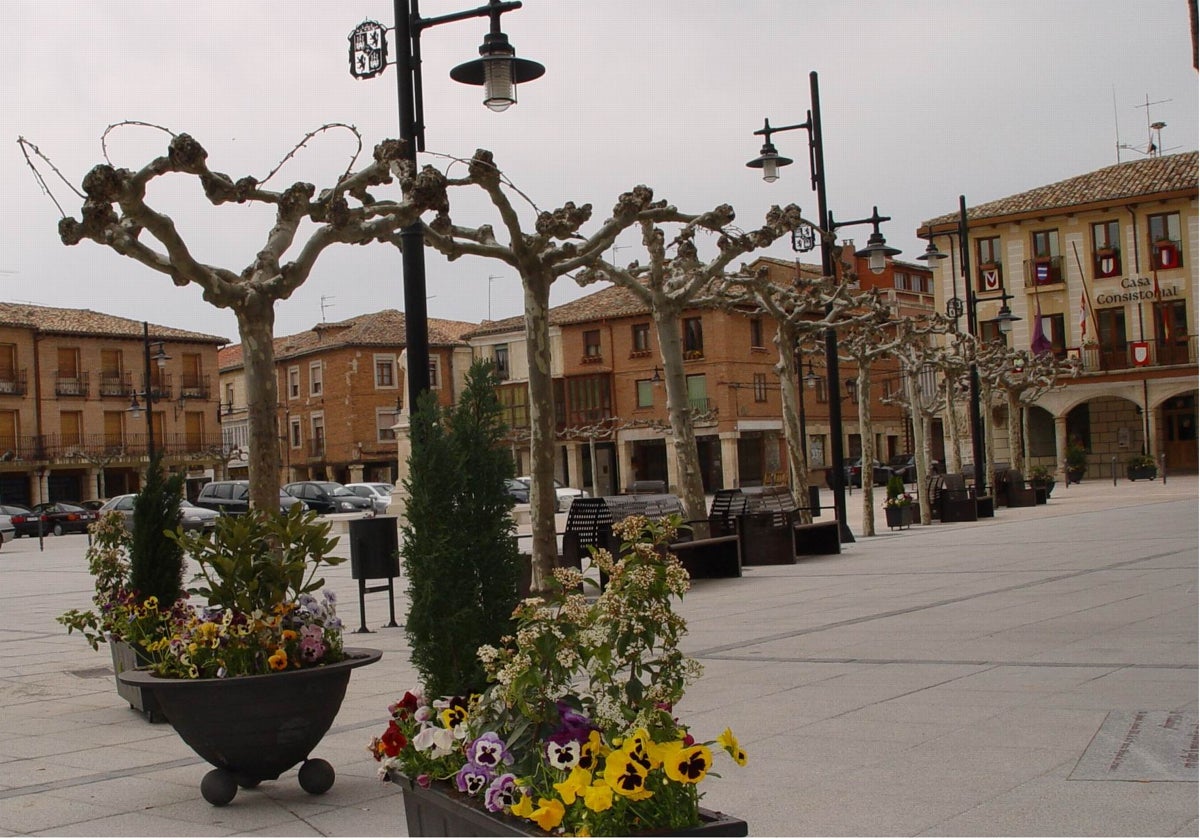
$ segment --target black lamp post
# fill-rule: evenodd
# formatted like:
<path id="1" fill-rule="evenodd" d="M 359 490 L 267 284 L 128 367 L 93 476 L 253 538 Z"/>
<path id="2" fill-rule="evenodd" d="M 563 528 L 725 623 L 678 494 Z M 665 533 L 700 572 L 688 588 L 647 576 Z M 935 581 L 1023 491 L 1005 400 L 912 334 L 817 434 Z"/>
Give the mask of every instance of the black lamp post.
<path id="1" fill-rule="evenodd" d="M 419 0 L 394 0 L 395 30 L 398 47 L 397 66 L 400 139 L 404 141 L 406 158 L 416 167 L 416 153 L 425 149 L 420 49 L 420 36 L 424 30 L 437 25 L 478 17 L 490 17 L 491 27 L 479 49 L 480 58 L 454 67 L 450 73 L 452 79 L 465 84 L 482 85 L 485 89 L 484 104 L 493 111 L 503 111 L 516 102 L 516 85 L 544 75 L 545 67 L 535 62 L 518 58 L 499 25 L 502 13 L 520 8 L 523 3 L 491 0 L 485 6 L 431 18 L 421 18 L 418 10 Z M 410 406 L 415 407 L 418 395 L 429 389 L 429 353 L 423 223 L 418 221 L 400 231 L 404 280 L 405 344 L 408 354 L 407 391 Z M 356 78 L 370 78 L 382 72 L 387 63 L 386 29 L 379 23 L 367 20 L 349 35 L 351 74 Z"/>
<path id="2" fill-rule="evenodd" d="M 171 357 L 165 353 L 163 341 L 150 342 L 147 322 L 143 322 L 144 390 L 140 393 L 134 392 L 128 410 L 136 420 L 142 409 L 138 402 L 138 395 L 142 396 L 145 401 L 147 440 L 147 452 L 150 459 L 154 458 L 153 405 L 155 400 L 151 378 L 151 345 L 156 347 L 153 358 L 161 372 Z"/>
<path id="3" fill-rule="evenodd" d="M 959 216 L 956 234 L 960 256 L 960 270 L 963 277 L 968 331 L 973 337 L 978 338 L 977 306 L 980 300 L 974 293 L 971 279 L 967 206 L 965 196 L 959 195 Z M 972 452 L 977 492 L 982 493 L 986 485 L 984 457 L 984 433 L 982 420 L 979 375 L 977 363 L 973 358 L 970 364 L 970 421 L 972 441 Z M 1021 319 L 1013 315 L 1006 302 L 1012 298 L 1001 283 L 1000 309 L 995 322 L 1000 332 L 1005 333 L 1010 332 L 1012 322 Z M 958 298 L 953 270 L 951 276 L 952 297 L 947 301 L 946 314 L 954 319 L 956 329 L 964 309 L 962 300 Z M 935 247 L 932 239 L 937 235 L 931 230 L 928 235 L 930 242 L 925 252 L 917 258 L 934 265 L 939 263 L 948 256 Z M 994 300 L 998 298 L 989 297 L 984 300 Z"/>
<path id="4" fill-rule="evenodd" d="M 811 186 L 817 192 L 819 220 L 824 230 L 819 232 L 823 276 L 834 277 L 834 234 L 838 228 L 859 224 L 874 223 L 874 229 L 867 246 L 855 254 L 868 259 L 870 269 L 875 273 L 881 273 L 888 257 L 900 253 L 897 249 L 889 248 L 879 230 L 879 223 L 890 219 L 879 216 L 877 208 L 870 219 L 835 223 L 828 209 L 823 151 L 818 74 L 814 71 L 809 73 L 811 108 L 804 123 L 771 128 L 768 120 L 764 120 L 764 127 L 753 134 L 765 137 L 759 157 L 747 163 L 748 167 L 762 169 L 764 180 L 770 183 L 778 179 L 780 167 L 792 164 L 792 160 L 779 155 L 771 141 L 771 134 L 803 128 L 808 133 Z M 832 483 L 836 516 L 840 524 L 842 542 L 853 542 L 854 538 L 847 524 L 845 490 L 844 456 L 839 369 L 836 331 L 831 329 L 826 332 L 826 376 L 828 388 L 831 435 Z"/>

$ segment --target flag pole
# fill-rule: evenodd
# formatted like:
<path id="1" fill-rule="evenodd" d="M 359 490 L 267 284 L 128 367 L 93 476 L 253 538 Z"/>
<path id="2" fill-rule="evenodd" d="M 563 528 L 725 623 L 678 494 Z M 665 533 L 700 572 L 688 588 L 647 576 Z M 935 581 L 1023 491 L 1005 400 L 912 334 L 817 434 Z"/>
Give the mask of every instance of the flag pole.
<path id="1" fill-rule="evenodd" d="M 1077 243 L 1072 241 L 1071 245 L 1073 250 L 1076 263 L 1079 270 L 1083 295 L 1087 310 L 1091 312 L 1093 326 L 1096 331 L 1095 337 L 1098 342 L 1099 338 L 1098 322 L 1095 316 L 1095 309 L 1086 285 L 1086 278 L 1078 251 Z"/>

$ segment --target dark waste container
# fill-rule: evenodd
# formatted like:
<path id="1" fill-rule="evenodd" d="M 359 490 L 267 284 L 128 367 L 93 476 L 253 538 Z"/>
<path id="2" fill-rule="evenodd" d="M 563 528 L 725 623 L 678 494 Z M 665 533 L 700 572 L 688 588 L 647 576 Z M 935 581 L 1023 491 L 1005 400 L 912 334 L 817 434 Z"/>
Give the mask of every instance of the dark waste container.
<path id="1" fill-rule="evenodd" d="M 378 516 L 373 518 L 350 520 L 351 578 L 357 580 L 368 579 L 393 578 L 399 576 L 398 535 L 397 516 Z"/>

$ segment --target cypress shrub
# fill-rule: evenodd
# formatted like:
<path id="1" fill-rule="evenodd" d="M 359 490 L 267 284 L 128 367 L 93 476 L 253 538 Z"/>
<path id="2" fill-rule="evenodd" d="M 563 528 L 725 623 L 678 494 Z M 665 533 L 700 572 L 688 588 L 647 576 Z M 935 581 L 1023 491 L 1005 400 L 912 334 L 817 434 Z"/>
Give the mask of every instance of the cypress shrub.
<path id="1" fill-rule="evenodd" d="M 412 660 L 429 696 L 478 692 L 486 686 L 486 676 L 476 653 L 481 644 L 499 645 L 500 638 L 515 631 L 511 615 L 518 600 L 519 561 L 509 498 L 503 482 L 515 474 L 511 456 L 503 441 L 502 407 L 495 393 L 499 381 L 490 362 L 477 361 L 467 373 L 465 389 L 457 406 L 444 412 L 438 408 L 434 394 L 423 394 L 411 417 L 412 453 L 405 485 L 408 501 L 401 551 L 411 603 L 405 628 L 412 648 Z"/>
<path id="2" fill-rule="evenodd" d="M 178 598 L 183 588 L 184 550 L 165 533 L 176 530 L 179 526 L 184 477 L 180 472 L 167 476 L 162 466 L 160 454 L 156 454 L 148 465 L 145 482 L 135 501 L 133 516 L 133 531 L 130 547 L 130 585 L 143 599 L 154 595 L 164 610 Z"/>

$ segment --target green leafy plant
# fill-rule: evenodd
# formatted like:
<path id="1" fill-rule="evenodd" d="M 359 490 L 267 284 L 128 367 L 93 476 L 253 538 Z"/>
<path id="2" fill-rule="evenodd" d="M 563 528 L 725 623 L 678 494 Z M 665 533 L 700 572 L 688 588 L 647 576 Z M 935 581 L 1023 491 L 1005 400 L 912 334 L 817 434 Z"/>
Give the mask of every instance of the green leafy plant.
<path id="1" fill-rule="evenodd" d="M 1054 478 L 1054 474 L 1051 469 L 1044 465 L 1034 465 L 1030 471 L 1030 480 L 1043 482 L 1048 481 Z"/>
<path id="2" fill-rule="evenodd" d="M 490 362 L 478 361 L 467 372 L 464 390 L 456 407 L 442 412 L 431 393 L 419 400 L 411 422 L 412 450 L 405 487 L 409 496 L 402 552 L 410 600 L 406 629 L 412 648 L 412 661 L 428 690 L 435 693 L 475 692 L 487 682 L 484 670 L 474 652 L 483 644 L 495 644 L 513 628 L 512 612 L 518 600 L 519 559 L 505 480 L 516 474 L 510 452 L 504 441 L 503 409 L 495 393 L 500 381 Z"/>
<path id="3" fill-rule="evenodd" d="M 1087 465 L 1087 451 L 1081 446 L 1076 444 L 1072 444 L 1068 446 L 1066 453 L 1066 463 L 1069 468 L 1077 470 L 1085 470 Z"/>
<path id="4" fill-rule="evenodd" d="M 888 480 L 886 487 L 886 498 L 889 500 L 900 496 L 905 493 L 905 485 L 902 477 L 894 473 Z"/>
<path id="5" fill-rule="evenodd" d="M 1129 458 L 1126 465 L 1130 469 L 1138 469 L 1157 468 L 1157 462 L 1152 456 L 1143 453 L 1134 455 Z"/>
<path id="6" fill-rule="evenodd" d="M 422 786 L 437 780 L 452 781 L 460 792 L 478 799 L 485 810 L 507 813 L 536 823 L 542 830 L 577 835 L 624 835 L 689 828 L 698 825 L 699 784 L 714 766 L 713 752 L 726 751 L 735 763 L 744 766 L 747 757 L 729 728 L 712 741 L 699 742 L 673 713 L 688 686 L 700 675 L 700 665 L 679 650 L 687 625 L 672 606 L 689 588 L 688 572 L 666 548 L 678 531 L 679 517 L 654 520 L 632 516 L 613 527 L 622 541 L 619 560 L 604 550 L 592 550 L 593 562 L 608 579 L 604 590 L 593 599 L 584 594 L 584 573 L 574 568 L 555 568 L 552 591 L 523 601 L 517 608 L 517 630 L 498 646 L 486 645 L 477 651 L 490 679 L 483 693 L 438 697 L 420 690 L 410 691 L 390 707 L 389 727 L 369 746 L 385 777 L 395 769 Z"/>

